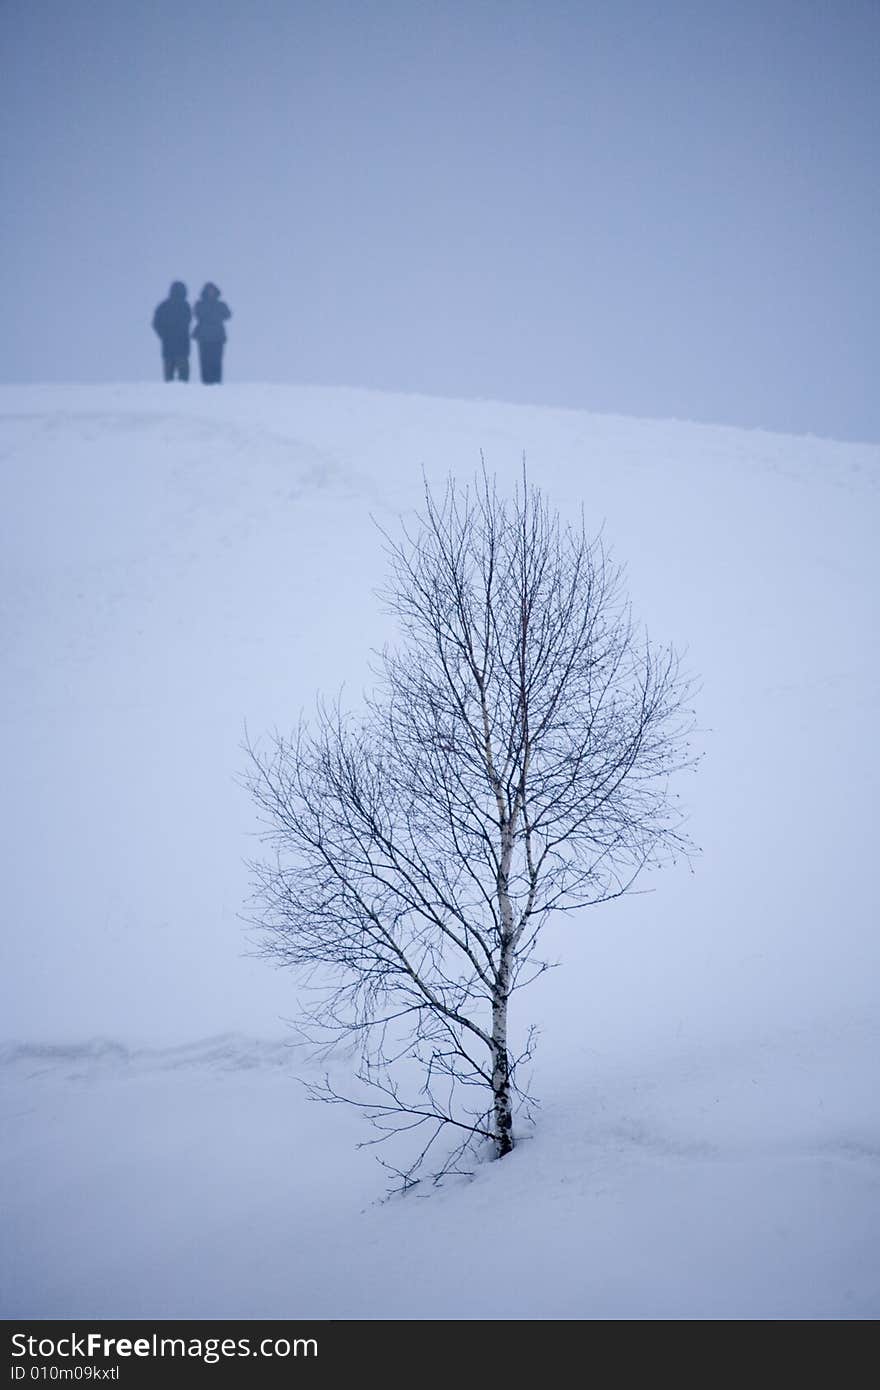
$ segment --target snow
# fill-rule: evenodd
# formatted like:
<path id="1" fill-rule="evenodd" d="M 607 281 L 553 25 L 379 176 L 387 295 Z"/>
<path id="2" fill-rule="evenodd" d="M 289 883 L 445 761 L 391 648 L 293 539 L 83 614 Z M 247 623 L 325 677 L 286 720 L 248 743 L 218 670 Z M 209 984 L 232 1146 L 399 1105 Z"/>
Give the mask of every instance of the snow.
<path id="1" fill-rule="evenodd" d="M 6 1317 L 876 1317 L 880 1311 L 880 1164 L 877 886 L 873 851 L 877 796 L 877 448 L 718 427 L 325 388 L 226 386 L 215 392 L 177 385 L 0 387 L 5 901 L 1 980 L 0 1309 Z M 240 785 L 244 730 L 288 729 L 320 690 L 360 698 L 371 650 L 392 634 L 373 593 L 385 573 L 380 533 L 419 501 L 421 476 L 472 475 L 481 453 L 507 486 L 526 452 L 530 474 L 567 517 L 583 511 L 627 566 L 634 607 L 657 639 L 677 642 L 698 678 L 703 765 L 681 788 L 701 858 L 639 885 L 651 890 L 552 926 L 547 949 L 562 963 L 518 999 L 515 1023 L 542 1026 L 533 1085 L 542 1102 L 535 1127 L 508 1159 L 431 1195 L 376 1206 L 384 1185 L 358 1116 L 305 1100 L 284 1020 L 296 1012 L 294 981 L 255 959 L 242 921 L 256 818 Z"/>

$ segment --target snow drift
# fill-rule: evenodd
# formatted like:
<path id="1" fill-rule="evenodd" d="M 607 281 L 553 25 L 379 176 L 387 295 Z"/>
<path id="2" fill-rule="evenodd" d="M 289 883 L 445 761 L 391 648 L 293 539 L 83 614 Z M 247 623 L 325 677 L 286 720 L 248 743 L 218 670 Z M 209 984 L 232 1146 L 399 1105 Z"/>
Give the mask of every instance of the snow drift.
<path id="1" fill-rule="evenodd" d="M 6 919 L 2 966 L 3 1217 L 0 1304 L 7 1316 L 876 1316 L 880 1312 L 877 890 L 873 859 L 878 699 L 876 642 L 878 449 L 729 429 L 343 390 L 245 386 L 214 392 L 177 386 L 1 387 Z M 359 698 L 371 651 L 390 634 L 373 592 L 385 573 L 379 532 L 419 502 L 421 480 L 473 474 L 481 449 L 502 483 L 512 485 L 525 450 L 531 475 L 565 516 L 583 512 L 625 564 L 636 616 L 681 647 L 702 685 L 698 706 L 705 762 L 684 788 L 700 860 L 641 882 L 646 891 L 551 928 L 551 952 L 562 964 L 518 1001 L 518 1018 L 543 1028 L 533 1086 L 544 1103 L 535 1136 L 467 1187 L 364 1212 L 382 1187 L 356 1118 L 302 1101 L 283 1023 L 295 1010 L 293 981 L 250 957 L 241 919 L 255 816 L 239 784 L 244 730 L 287 729 L 320 689 Z"/>

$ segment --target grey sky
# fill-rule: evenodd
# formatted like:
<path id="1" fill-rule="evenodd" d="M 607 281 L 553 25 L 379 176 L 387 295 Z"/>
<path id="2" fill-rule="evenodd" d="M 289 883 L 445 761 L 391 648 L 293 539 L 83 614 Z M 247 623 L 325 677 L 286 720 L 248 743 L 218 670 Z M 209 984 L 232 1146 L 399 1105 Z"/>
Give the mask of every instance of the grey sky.
<path id="1" fill-rule="evenodd" d="M 184 278 L 192 291 L 214 278 L 234 311 L 226 366 L 227 380 L 297 380 L 566 405 L 637 415 L 672 416 L 860 439 L 880 439 L 880 392 L 876 391 L 880 6 L 876 0 L 580 0 L 435 0 L 125 0 L 2 0 L 3 309 L 0 380 L 157 380 L 160 356 L 148 319 L 173 278 Z"/>

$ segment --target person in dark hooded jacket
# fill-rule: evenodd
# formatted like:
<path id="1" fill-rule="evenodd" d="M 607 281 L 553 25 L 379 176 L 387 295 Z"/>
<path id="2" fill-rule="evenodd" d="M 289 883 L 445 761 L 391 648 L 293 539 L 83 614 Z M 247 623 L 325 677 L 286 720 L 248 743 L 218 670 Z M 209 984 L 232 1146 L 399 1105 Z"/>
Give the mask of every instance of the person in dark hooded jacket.
<path id="1" fill-rule="evenodd" d="M 191 309 L 187 299 L 187 291 L 184 282 L 176 281 L 171 284 L 168 298 L 158 305 L 153 316 L 152 325 L 161 341 L 164 378 L 168 382 L 176 377 L 182 381 L 189 381 L 190 333 Z"/>
<path id="2" fill-rule="evenodd" d="M 231 311 L 221 298 L 221 292 L 215 284 L 207 282 L 194 306 L 196 325 L 192 335 L 199 347 L 201 377 L 203 384 L 220 384 L 222 377 L 222 360 L 226 334 L 225 323 L 231 316 Z"/>

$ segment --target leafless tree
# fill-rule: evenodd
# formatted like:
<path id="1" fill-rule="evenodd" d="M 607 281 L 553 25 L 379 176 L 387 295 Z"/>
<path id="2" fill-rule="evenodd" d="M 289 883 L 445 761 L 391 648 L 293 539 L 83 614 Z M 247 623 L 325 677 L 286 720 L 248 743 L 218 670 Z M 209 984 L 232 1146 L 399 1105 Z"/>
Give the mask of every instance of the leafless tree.
<path id="1" fill-rule="evenodd" d="M 412 1160 L 395 1170 L 405 1186 L 414 1182 L 439 1134 L 455 1131 L 460 1139 L 439 1165 L 444 1172 L 486 1141 L 500 1157 L 513 1149 L 518 1069 L 531 1051 L 531 1036 L 513 1048 L 507 1024 L 510 997 L 548 967 L 538 950 L 539 931 L 550 913 L 574 911 L 625 894 L 641 870 L 688 849 L 670 786 L 671 775 L 692 763 L 687 683 L 674 650 L 654 647 L 633 625 L 621 579 L 601 540 L 563 523 L 528 482 L 522 484 L 507 502 L 485 473 L 464 491 L 450 479 L 440 499 L 427 488 L 419 524 L 388 543 L 391 578 L 383 597 L 402 628 L 400 645 L 381 654 L 375 691 L 358 718 L 321 704 L 316 721 L 250 752 L 249 782 L 274 853 L 255 867 L 257 912 L 267 954 L 305 973 L 316 991 L 301 1020 L 306 1036 L 320 1046 L 354 1040 L 360 1062 L 356 1092 L 343 1094 L 327 1079 L 313 1093 L 362 1106 L 383 1136 L 412 1128 L 422 1131 Z"/>

